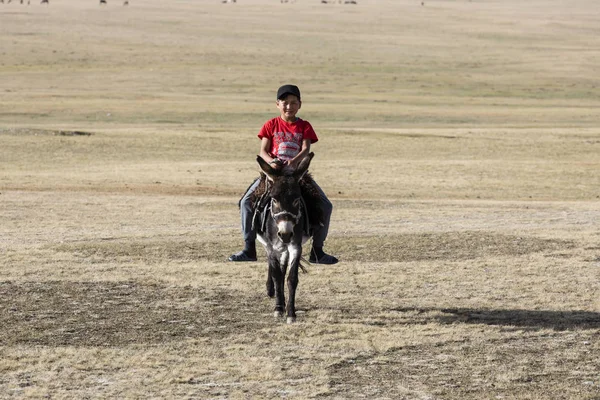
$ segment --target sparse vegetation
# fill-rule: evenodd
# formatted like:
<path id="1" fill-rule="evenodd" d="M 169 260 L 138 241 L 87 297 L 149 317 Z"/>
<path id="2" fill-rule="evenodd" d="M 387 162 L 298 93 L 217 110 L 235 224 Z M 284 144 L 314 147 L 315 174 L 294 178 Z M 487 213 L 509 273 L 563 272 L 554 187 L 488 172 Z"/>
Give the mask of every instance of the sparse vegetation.
<path id="1" fill-rule="evenodd" d="M 519 399 L 600 399 L 600 144 L 598 67 L 600 63 L 597 4 L 592 0 L 571 3 L 555 1 L 426 1 L 359 1 L 357 5 L 336 7 L 300 0 L 283 8 L 278 0 L 241 1 L 231 8 L 217 1 L 137 2 L 129 7 L 67 0 L 44 7 L 0 5 L 0 398 L 146 398 Z M 224 261 L 240 244 L 237 200 L 256 173 L 257 129 L 275 112 L 274 89 L 288 81 L 300 85 L 304 95 L 302 111 L 320 136 L 310 170 L 335 205 L 327 249 L 342 259 L 336 266 L 313 265 L 300 278 L 297 323 L 291 327 L 272 318 L 272 301 L 265 295 L 266 260 L 242 265 Z"/>

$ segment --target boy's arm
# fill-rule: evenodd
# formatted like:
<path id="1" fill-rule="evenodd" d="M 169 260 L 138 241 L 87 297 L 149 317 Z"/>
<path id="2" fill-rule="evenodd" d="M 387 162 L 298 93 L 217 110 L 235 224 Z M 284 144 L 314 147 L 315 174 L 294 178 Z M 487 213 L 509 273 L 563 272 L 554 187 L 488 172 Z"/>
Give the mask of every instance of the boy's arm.
<path id="1" fill-rule="evenodd" d="M 261 158 L 262 158 L 274 168 L 277 169 L 280 167 L 280 164 L 275 165 L 272 161 L 277 160 L 269 155 L 269 151 L 271 147 L 271 141 L 269 138 L 263 137 L 261 140 L 260 152 L 259 154 Z"/>

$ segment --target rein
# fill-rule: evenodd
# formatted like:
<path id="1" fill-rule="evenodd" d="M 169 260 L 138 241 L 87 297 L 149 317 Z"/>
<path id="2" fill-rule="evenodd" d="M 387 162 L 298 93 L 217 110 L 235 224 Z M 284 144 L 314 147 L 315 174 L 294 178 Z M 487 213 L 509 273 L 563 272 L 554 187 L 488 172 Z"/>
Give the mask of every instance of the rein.
<path id="1" fill-rule="evenodd" d="M 272 218 L 276 221 L 279 217 L 287 215 L 288 216 L 294 220 L 296 224 L 298 224 L 302 216 L 302 212 L 300 207 L 297 215 L 288 211 L 282 211 L 278 213 L 273 214 L 272 212 L 271 214 Z M 273 208 L 273 200 L 271 197 L 271 211 Z M 304 200 L 300 197 L 301 200 L 304 205 Z"/>

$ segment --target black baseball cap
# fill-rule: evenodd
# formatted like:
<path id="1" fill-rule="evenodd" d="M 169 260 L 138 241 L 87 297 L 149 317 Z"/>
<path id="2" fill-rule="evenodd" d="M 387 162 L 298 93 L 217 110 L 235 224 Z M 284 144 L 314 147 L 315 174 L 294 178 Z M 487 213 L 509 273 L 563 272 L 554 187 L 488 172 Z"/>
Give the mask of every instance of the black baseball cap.
<path id="1" fill-rule="evenodd" d="M 301 97 L 299 88 L 297 86 L 293 85 L 283 85 L 278 89 L 277 94 L 277 100 L 281 99 L 287 95 L 291 94 L 294 95 L 300 100 Z"/>

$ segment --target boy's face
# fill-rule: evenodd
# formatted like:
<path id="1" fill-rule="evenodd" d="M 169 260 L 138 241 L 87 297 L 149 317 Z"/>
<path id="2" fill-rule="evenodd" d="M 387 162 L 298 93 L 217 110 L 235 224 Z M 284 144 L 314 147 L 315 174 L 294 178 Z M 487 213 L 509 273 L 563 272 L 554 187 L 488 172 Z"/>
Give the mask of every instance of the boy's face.
<path id="1" fill-rule="evenodd" d="M 276 104 L 278 109 L 280 110 L 281 116 L 285 121 L 294 122 L 297 113 L 301 107 L 301 101 L 294 95 L 289 94 L 285 97 L 278 100 Z"/>

